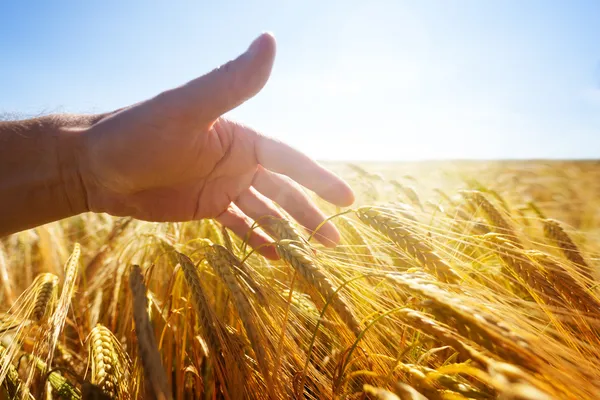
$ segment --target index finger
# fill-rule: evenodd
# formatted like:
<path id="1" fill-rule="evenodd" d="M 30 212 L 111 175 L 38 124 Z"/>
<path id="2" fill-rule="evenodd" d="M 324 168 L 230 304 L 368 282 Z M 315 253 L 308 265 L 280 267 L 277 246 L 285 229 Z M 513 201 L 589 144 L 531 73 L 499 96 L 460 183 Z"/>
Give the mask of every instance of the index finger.
<path id="1" fill-rule="evenodd" d="M 277 140 L 265 136 L 259 135 L 256 145 L 255 151 L 258 162 L 266 169 L 281 174 L 288 176 L 298 183 L 314 192 L 325 200 L 339 206 L 349 206 L 353 204 L 354 200 L 354 193 L 347 183 L 335 174 L 322 166 L 306 155 L 286 144 Z"/>

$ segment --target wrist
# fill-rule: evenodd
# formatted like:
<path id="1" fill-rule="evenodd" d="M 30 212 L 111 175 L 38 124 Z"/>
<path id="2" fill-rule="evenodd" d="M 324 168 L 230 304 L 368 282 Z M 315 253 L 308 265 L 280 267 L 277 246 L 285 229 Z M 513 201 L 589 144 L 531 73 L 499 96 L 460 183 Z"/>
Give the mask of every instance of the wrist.
<path id="1" fill-rule="evenodd" d="M 89 200 L 88 188 L 86 184 L 86 158 L 85 138 L 84 131 L 104 116 L 102 115 L 89 116 L 71 115 L 62 115 L 53 118 L 55 143 L 56 149 L 56 164 L 63 192 L 64 201 L 71 215 L 75 215 L 91 211 Z"/>
<path id="2" fill-rule="evenodd" d="M 82 130 L 75 128 L 62 126 L 55 132 L 56 154 L 58 174 L 63 192 L 64 201 L 71 215 L 76 215 L 90 211 L 88 203 L 88 197 L 83 178 L 82 173 L 83 168 L 82 164 L 83 156 L 82 158 L 83 143 Z"/>

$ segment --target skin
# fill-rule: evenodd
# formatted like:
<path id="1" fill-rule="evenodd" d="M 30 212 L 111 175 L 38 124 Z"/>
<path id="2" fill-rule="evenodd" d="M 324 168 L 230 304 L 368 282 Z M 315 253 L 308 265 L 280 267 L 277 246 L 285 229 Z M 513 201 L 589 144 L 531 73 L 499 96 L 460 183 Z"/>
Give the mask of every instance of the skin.
<path id="1" fill-rule="evenodd" d="M 277 258 L 273 246 L 260 246 L 273 242 L 261 229 L 249 232 L 254 220 L 267 215 L 282 217 L 275 202 L 307 229 L 314 230 L 326 218 L 302 188 L 307 188 L 326 200 L 339 206 L 350 206 L 354 200 L 353 192 L 344 181 L 302 153 L 249 127 L 222 117 L 224 113 L 238 106 L 258 93 L 269 79 L 275 56 L 275 40 L 270 34 L 263 34 L 239 57 L 201 77 L 142 102 L 108 114 L 49 116 L 31 120 L 0 123 L 0 235 L 6 235 L 52 221 L 90 211 L 160 222 L 174 222 L 213 217 L 241 237 L 247 237 L 251 246 L 258 247 L 266 257 Z M 339 241 L 339 234 L 331 223 L 326 223 L 315 236 L 326 245 L 333 246 Z"/>

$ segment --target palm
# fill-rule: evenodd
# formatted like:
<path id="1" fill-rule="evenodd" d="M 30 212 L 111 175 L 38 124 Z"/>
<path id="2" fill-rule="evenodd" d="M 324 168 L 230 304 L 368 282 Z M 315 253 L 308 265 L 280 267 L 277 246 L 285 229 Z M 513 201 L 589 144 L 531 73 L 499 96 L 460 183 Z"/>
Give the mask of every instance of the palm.
<path id="1" fill-rule="evenodd" d="M 87 166 L 84 176 L 90 209 L 117 215 L 128 215 L 149 221 L 183 221 L 204 218 L 216 218 L 240 236 L 246 236 L 254 220 L 266 215 L 281 217 L 280 211 L 273 203 L 277 203 L 308 229 L 315 229 L 325 218 L 303 191 L 298 183 L 316 192 L 325 199 L 341 205 L 352 203 L 352 193 L 344 182 L 299 152 L 251 129 L 221 117 L 224 112 L 240 104 L 260 90 L 269 76 L 274 54 L 274 43 L 271 37 L 262 36 L 254 50 L 205 76 L 147 101 L 110 115 L 89 129 L 84 136 Z M 334 243 L 340 238 L 332 225 L 326 224 L 320 232 L 324 243 Z M 256 246 L 270 241 L 263 231 L 250 235 L 250 244 Z"/>

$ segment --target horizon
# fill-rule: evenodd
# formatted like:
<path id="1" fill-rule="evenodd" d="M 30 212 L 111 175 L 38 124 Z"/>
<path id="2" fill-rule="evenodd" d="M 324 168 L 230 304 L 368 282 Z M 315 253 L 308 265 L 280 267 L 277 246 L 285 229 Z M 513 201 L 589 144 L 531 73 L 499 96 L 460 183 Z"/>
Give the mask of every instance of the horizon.
<path id="1" fill-rule="evenodd" d="M 4 57 L 0 65 L 0 114 L 36 115 L 54 112 L 104 112 L 134 103 L 201 75 L 239 55 L 261 31 L 273 31 L 279 45 L 273 75 L 261 93 L 228 114 L 323 161 L 378 162 L 513 160 L 593 160 L 599 157 L 600 137 L 600 36 L 600 4 L 586 0 L 573 3 L 521 2 L 430 1 L 415 3 L 391 0 L 368 3 L 338 0 L 322 4 L 313 0 L 301 3 L 258 1 L 251 4 L 235 1 L 203 5 L 192 2 L 174 4 L 140 2 L 41 3 L 34 7 L 20 4 L 0 4 L 0 35 L 11 40 L 0 41 L 0 50 Z"/>

